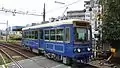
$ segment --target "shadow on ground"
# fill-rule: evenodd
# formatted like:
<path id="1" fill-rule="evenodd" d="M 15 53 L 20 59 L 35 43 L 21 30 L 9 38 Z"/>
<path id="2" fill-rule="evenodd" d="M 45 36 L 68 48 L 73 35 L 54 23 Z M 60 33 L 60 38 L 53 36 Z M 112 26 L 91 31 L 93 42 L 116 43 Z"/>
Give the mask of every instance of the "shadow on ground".
<path id="1" fill-rule="evenodd" d="M 98 67 L 87 64 L 73 64 L 71 68 L 98 68 Z"/>

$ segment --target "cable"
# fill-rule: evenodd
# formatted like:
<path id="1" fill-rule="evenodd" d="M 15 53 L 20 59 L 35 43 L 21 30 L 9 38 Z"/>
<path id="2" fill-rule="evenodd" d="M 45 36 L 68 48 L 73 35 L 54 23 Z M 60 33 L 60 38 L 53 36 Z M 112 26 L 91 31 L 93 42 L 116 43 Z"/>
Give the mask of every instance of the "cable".
<path id="1" fill-rule="evenodd" d="M 57 11 L 55 10 L 60 9 L 66 7 L 67 7 L 74 4 L 79 2 L 80 1 L 82 0 L 78 0 L 76 1 L 71 3 L 62 7 L 57 8 L 53 9 L 50 10 L 45 13 L 50 13 L 52 11 Z"/>
<path id="2" fill-rule="evenodd" d="M 23 12 L 25 11 L 18 11 L 15 9 L 13 10 L 4 8 L 3 6 L 1 9 L 0 7 L 0 11 L 6 12 L 7 13 L 8 12 L 13 14 L 14 17 L 16 15 L 14 14 L 18 14 L 29 15 L 38 16 L 42 16 L 44 15 L 36 14 L 32 14 L 28 12 L 30 11 Z"/>
<path id="3" fill-rule="evenodd" d="M 27 12 L 20 12 L 15 9 L 13 10 L 7 9 L 6 10 L 3 6 L 0 10 L 1 11 L 13 13 L 13 16 L 15 16 L 15 14 L 19 14 L 28 15 L 38 16 L 42 16 L 44 15 L 36 14 L 29 14 L 27 10 Z M 82 0 L 78 0 L 74 2 L 73 2 L 62 7 L 57 8 L 53 9 L 50 10 L 45 13 L 50 13 L 51 11 L 55 11 L 62 8 L 67 7 L 74 4 L 79 2 L 80 1 Z M 41 14 L 43 14 L 42 12 Z"/>

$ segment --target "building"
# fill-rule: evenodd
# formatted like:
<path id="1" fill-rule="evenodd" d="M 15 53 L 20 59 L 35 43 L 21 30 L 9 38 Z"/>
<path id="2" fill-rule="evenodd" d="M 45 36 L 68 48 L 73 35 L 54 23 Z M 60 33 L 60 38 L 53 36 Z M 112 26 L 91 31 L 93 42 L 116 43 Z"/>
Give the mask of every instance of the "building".
<path id="1" fill-rule="evenodd" d="M 24 26 L 11 26 L 13 27 L 8 27 L 7 31 L 9 32 L 7 34 L 11 35 L 15 35 L 20 38 L 22 37 L 22 28 L 24 28 Z"/>
<path id="2" fill-rule="evenodd" d="M 85 21 L 87 21 L 91 22 L 90 17 L 91 16 L 90 13 L 89 8 L 90 10 L 91 4 L 90 6 L 90 1 L 84 1 L 85 5 L 84 3 L 85 11 Z"/>
<path id="3" fill-rule="evenodd" d="M 92 27 L 92 31 L 93 35 L 92 35 L 94 39 L 98 40 L 98 38 L 95 38 L 95 34 L 99 34 L 99 30 L 100 28 L 99 27 L 102 23 L 101 19 L 100 21 L 99 19 L 98 15 L 99 16 L 101 12 L 100 4 L 99 6 L 99 1 L 97 0 L 91 0 L 89 1 L 84 1 L 85 5 L 84 3 L 85 10 L 86 8 L 85 16 L 85 20 L 91 22 Z M 91 12 L 90 10 L 91 7 Z"/>
<path id="4" fill-rule="evenodd" d="M 67 18 L 70 19 L 78 19 L 85 20 L 85 14 L 84 10 L 78 10 L 74 11 L 67 11 Z"/>
<path id="5" fill-rule="evenodd" d="M 98 48 L 102 46 L 99 44 L 97 43 L 99 42 L 95 42 L 101 39 L 99 38 L 101 34 L 100 33 L 101 28 L 99 27 L 102 23 L 102 22 L 99 18 L 100 12 L 101 14 L 101 9 L 99 4 L 99 0 L 90 0 L 88 1 L 84 1 L 85 4 L 84 5 L 86 11 L 85 14 L 85 20 L 91 22 L 92 30 L 93 46 L 94 56 L 98 55 L 97 54 L 96 50 L 98 50 L 102 51 L 101 48 Z M 106 48 L 106 47 L 105 46 L 105 48 Z"/>
<path id="6" fill-rule="evenodd" d="M 0 30 L 0 40 L 6 39 L 6 31 L 4 30 Z"/>

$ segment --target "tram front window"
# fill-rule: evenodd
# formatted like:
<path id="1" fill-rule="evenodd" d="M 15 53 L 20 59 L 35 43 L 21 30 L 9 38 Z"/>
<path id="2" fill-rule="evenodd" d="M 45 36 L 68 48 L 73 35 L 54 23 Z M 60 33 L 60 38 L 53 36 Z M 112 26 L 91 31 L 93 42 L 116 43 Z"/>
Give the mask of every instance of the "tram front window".
<path id="1" fill-rule="evenodd" d="M 74 41 L 76 42 L 80 42 L 87 41 L 87 29 L 85 28 L 75 27 L 74 30 Z"/>

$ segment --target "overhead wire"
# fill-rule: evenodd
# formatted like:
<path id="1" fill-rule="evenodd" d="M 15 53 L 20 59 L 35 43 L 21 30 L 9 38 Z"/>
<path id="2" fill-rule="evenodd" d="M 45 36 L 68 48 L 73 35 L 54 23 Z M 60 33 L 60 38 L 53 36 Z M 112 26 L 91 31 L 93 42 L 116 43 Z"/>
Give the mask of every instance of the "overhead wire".
<path id="1" fill-rule="evenodd" d="M 67 7 L 77 3 L 81 1 L 82 0 L 78 0 L 76 1 L 71 3 L 61 7 L 52 9 L 48 11 L 45 12 L 47 13 L 51 13 L 49 12 L 55 11 L 59 9 Z"/>
<path id="2" fill-rule="evenodd" d="M 38 16 L 42 16 L 44 15 L 36 14 L 29 14 L 28 10 L 27 12 L 20 12 L 15 9 L 11 11 L 10 9 L 5 9 L 3 6 L 0 10 L 0 11 L 9 12 L 13 13 L 13 17 L 16 13 L 17 14 L 29 15 Z M 77 3 L 81 1 L 82 0 L 78 0 L 76 1 L 71 3 L 61 7 L 52 9 L 48 11 L 44 12 L 47 13 L 49 13 L 53 11 L 55 11 L 62 8 L 65 8 L 72 5 Z M 41 14 L 43 14 L 42 12 Z M 47 0 L 47 1 L 48 1 L 49 0 Z M 15 11 L 14 12 L 14 10 L 15 10 Z"/>
<path id="3" fill-rule="evenodd" d="M 14 17 L 16 13 L 17 14 L 29 15 L 38 16 L 43 16 L 39 14 L 30 13 L 29 11 L 23 12 L 25 11 L 17 11 L 16 9 L 10 10 L 12 9 L 7 9 L 3 7 L 1 9 L 0 7 L 0 11 L 2 11 L 8 13 L 8 12 L 13 14 Z"/>

